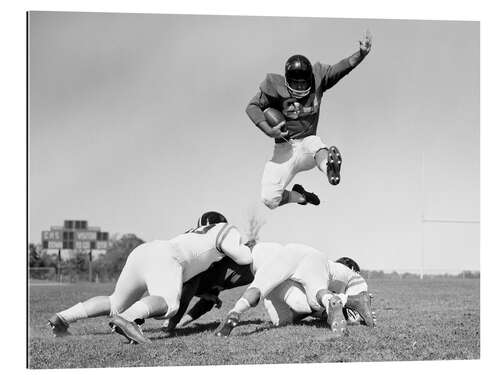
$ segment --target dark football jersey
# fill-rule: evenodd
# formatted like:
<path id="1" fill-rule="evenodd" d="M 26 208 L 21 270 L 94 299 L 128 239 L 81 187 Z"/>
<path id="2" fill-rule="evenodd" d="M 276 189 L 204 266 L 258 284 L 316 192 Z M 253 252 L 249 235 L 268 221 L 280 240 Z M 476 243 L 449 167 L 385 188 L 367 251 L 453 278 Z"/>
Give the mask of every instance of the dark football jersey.
<path id="1" fill-rule="evenodd" d="M 317 130 L 322 97 L 324 92 L 333 86 L 353 69 L 349 63 L 348 59 L 344 59 L 334 65 L 323 64 L 318 62 L 313 65 L 313 74 L 314 78 L 310 93 L 307 97 L 299 99 L 292 97 L 286 87 L 284 75 L 269 73 L 261 84 L 259 92 L 253 97 L 247 107 L 246 111 L 251 120 L 256 124 L 265 120 L 263 112 L 266 108 L 271 107 L 281 111 L 286 119 L 286 128 L 288 132 L 286 140 L 293 139 L 301 139 L 311 135 L 315 135 Z M 285 142 L 284 138 L 275 138 L 276 143 L 280 143 Z"/>
<path id="2" fill-rule="evenodd" d="M 229 257 L 225 257 L 221 260 L 214 263 L 205 271 L 197 275 L 184 283 L 182 291 L 179 309 L 175 316 L 170 319 L 172 328 L 178 323 L 186 311 L 193 296 L 211 296 L 211 299 L 202 298 L 192 307 L 188 313 L 193 319 L 196 319 L 212 309 L 218 299 L 218 296 L 221 291 L 230 289 L 249 284 L 253 281 L 254 276 L 251 269 L 251 265 L 239 265 Z"/>

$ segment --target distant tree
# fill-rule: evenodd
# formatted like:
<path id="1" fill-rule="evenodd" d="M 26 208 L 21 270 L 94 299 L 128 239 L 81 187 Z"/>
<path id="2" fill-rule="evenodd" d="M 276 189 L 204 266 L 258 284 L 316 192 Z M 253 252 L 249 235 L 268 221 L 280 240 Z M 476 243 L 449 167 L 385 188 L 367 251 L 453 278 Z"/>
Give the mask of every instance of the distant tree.
<path id="1" fill-rule="evenodd" d="M 52 267 L 57 268 L 57 255 L 50 255 L 48 254 L 44 251 L 42 251 L 40 257 L 40 261 L 39 266 L 42 267 Z"/>
<path id="2" fill-rule="evenodd" d="M 466 271 L 462 271 L 457 277 L 467 279 L 473 279 L 480 278 L 480 274 L 479 271 L 474 271 L 464 270 Z"/>
<path id="3" fill-rule="evenodd" d="M 133 249 L 145 242 L 134 234 L 126 234 L 119 238 L 115 237 L 112 241 L 112 244 L 105 254 L 97 259 L 94 264 L 94 269 L 100 280 L 105 280 L 116 279 L 119 275 L 126 261 L 128 256 Z"/>
<path id="4" fill-rule="evenodd" d="M 386 278 L 386 274 L 384 272 L 380 270 L 381 271 L 366 271 L 369 279 L 382 279 Z"/>
<path id="5" fill-rule="evenodd" d="M 419 278 L 419 275 L 412 273 L 406 272 L 401 275 L 401 278 L 406 279 L 415 279 Z"/>
<path id="6" fill-rule="evenodd" d="M 40 264 L 40 255 L 38 252 L 36 245 L 32 243 L 29 243 L 28 251 L 29 257 L 29 267 L 40 267 L 39 262 Z"/>
<path id="7" fill-rule="evenodd" d="M 260 239 L 259 234 L 262 227 L 265 223 L 264 219 L 259 218 L 255 210 L 249 214 L 248 221 L 248 229 L 247 231 L 248 243 L 253 244 L 254 244 Z"/>

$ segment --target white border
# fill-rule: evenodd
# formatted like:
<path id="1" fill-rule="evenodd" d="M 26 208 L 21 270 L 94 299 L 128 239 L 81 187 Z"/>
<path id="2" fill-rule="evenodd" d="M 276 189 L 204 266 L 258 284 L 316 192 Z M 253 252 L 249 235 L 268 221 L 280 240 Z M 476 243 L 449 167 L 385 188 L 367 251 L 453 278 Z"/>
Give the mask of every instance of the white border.
<path id="1" fill-rule="evenodd" d="M 498 16 L 495 7 L 479 1 L 444 1 L 432 0 L 408 1 L 366 0 L 334 2 L 323 2 L 314 0 L 300 1 L 292 0 L 275 2 L 256 0 L 241 5 L 235 1 L 131 1 L 75 0 L 71 1 L 17 1 L 2 5 L 1 17 L 2 59 L 2 155 L 2 215 L 1 228 L 4 236 L 2 278 L 3 286 L 16 285 L 12 288 L 3 287 L 2 310 L 2 368 L 24 373 L 26 343 L 24 335 L 25 311 L 25 267 L 26 209 L 25 185 L 26 181 L 25 158 L 26 145 L 25 108 L 25 10 L 46 10 L 147 13 L 308 16 L 355 18 L 427 19 L 440 20 L 481 20 L 481 275 L 481 361 L 402 362 L 330 365 L 260 366 L 257 371 L 317 372 L 332 371 L 368 371 L 372 373 L 398 373 L 445 372 L 462 373 L 474 371 L 489 371 L 496 365 L 498 328 L 495 312 L 500 311 L 496 294 L 498 258 L 500 247 L 497 234 L 499 230 L 498 214 L 500 185 L 498 177 L 499 163 L 498 138 L 498 100 L 495 94 L 499 86 L 498 71 L 500 64 L 497 51 L 499 47 L 497 39 L 500 34 Z M 249 373 L 257 370 L 254 366 L 171 368 L 139 369 L 149 373 L 172 372 L 181 373 L 202 372 L 216 373 Z M 138 369 L 107 369 L 108 373 L 132 373 Z M 71 370 L 73 374 L 103 371 L 99 370 Z"/>

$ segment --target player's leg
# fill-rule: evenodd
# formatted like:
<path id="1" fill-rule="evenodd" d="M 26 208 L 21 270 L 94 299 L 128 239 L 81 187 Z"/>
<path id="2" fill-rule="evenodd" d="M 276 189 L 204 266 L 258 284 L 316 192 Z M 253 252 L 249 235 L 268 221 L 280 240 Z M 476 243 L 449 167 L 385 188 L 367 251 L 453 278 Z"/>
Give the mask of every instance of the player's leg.
<path id="1" fill-rule="evenodd" d="M 262 178 L 261 193 L 261 198 L 263 202 L 268 208 L 273 209 L 286 204 L 292 203 L 307 204 L 306 199 L 303 194 L 294 190 L 285 190 L 285 179 L 280 178 L 280 175 L 288 172 L 282 172 L 283 166 L 276 165 L 272 162 L 268 162 L 265 167 L 264 173 Z"/>
<path id="2" fill-rule="evenodd" d="M 68 334 L 67 330 L 70 324 L 79 320 L 96 317 L 115 314 L 125 309 L 142 296 L 145 290 L 144 280 L 141 279 L 137 272 L 137 263 L 134 249 L 134 251 L 129 257 L 119 277 L 112 295 L 108 296 L 99 296 L 93 297 L 83 302 L 80 302 L 67 309 L 54 314 L 49 320 L 49 323 L 55 336 L 62 336 Z"/>
<path id="3" fill-rule="evenodd" d="M 129 343 L 147 343 L 151 341 L 145 337 L 137 321 L 144 320 L 148 318 L 157 316 L 166 311 L 166 301 L 161 297 L 153 295 L 147 295 L 136 302 L 121 314 L 115 315 L 112 317 L 109 324 L 113 331 L 125 337 L 129 340 Z"/>
<path id="4" fill-rule="evenodd" d="M 143 334 L 140 328 L 135 322 L 138 319 L 144 319 L 158 317 L 170 318 L 178 311 L 180 295 L 182 288 L 182 267 L 170 254 L 169 249 L 162 243 L 156 243 L 149 248 L 140 265 L 140 273 L 144 279 L 147 290 L 149 295 L 142 298 L 131 306 L 123 313 L 111 319 L 110 326 L 118 333 L 124 336 L 132 342 L 139 343 L 145 343 L 150 341 Z"/>
<path id="5" fill-rule="evenodd" d="M 297 269 L 291 277 L 291 279 L 300 283 L 304 288 L 307 300 L 312 309 L 320 312 L 322 308 L 326 309 L 328 323 L 335 337 L 343 336 L 346 332 L 346 322 L 342 310 L 347 300 L 347 296 L 343 294 L 335 294 L 328 290 L 328 282 L 329 278 L 327 262 L 327 258 L 325 254 L 314 249 L 310 248 L 311 252 L 305 256 Z M 294 246 L 302 246 L 300 245 L 291 245 Z"/>
<path id="6" fill-rule="evenodd" d="M 313 166 L 316 165 L 327 177 L 330 184 L 337 185 L 340 181 L 340 174 L 342 159 L 340 152 L 335 146 L 327 147 L 318 136 L 310 136 L 303 139 L 302 148 L 305 150 L 303 154 L 307 156 L 312 156 L 313 162 Z M 304 157 L 301 162 L 306 168 L 310 169 L 311 162 L 308 157 Z"/>
<path id="7" fill-rule="evenodd" d="M 310 315 L 312 311 L 308 303 L 303 287 L 298 283 L 291 280 L 286 280 L 270 292 L 264 299 L 264 305 L 273 325 L 278 326 L 294 323 Z"/>
<path id="8" fill-rule="evenodd" d="M 228 336 L 234 327 L 238 325 L 241 315 L 253 307 L 257 306 L 261 298 L 265 297 L 277 286 L 287 279 L 293 273 L 297 266 L 298 259 L 292 256 L 286 258 L 270 259 L 268 263 L 257 270 L 254 280 L 229 312 L 225 320 L 221 323 L 216 331 L 216 336 Z"/>
<path id="9" fill-rule="evenodd" d="M 371 308 L 372 296 L 368 292 L 364 291 L 354 295 L 349 295 L 346 302 L 345 307 L 346 312 L 351 313 L 350 320 L 362 322 L 362 324 L 372 328 L 375 327 L 376 321 L 376 317 L 374 313 Z"/>
<path id="10" fill-rule="evenodd" d="M 316 166 L 314 156 L 318 148 L 320 148 L 322 144 L 318 137 L 314 136 L 310 136 L 303 139 L 294 141 L 293 146 L 294 153 L 292 173 L 291 172 L 290 177 L 286 182 L 285 187 L 290 183 L 292 178 L 298 173 L 312 169 Z M 316 194 L 305 190 L 303 186 L 296 183 L 291 190 L 292 193 L 304 197 L 304 201 L 298 203 L 303 205 L 307 204 L 320 205 L 320 200 Z"/>
<path id="11" fill-rule="evenodd" d="M 79 320 L 95 317 L 106 315 L 109 315 L 110 311 L 110 307 L 109 296 L 95 296 L 86 301 L 78 303 L 65 310 L 57 312 L 48 319 L 48 324 L 51 329 L 54 336 L 59 337 L 65 336 L 70 334 L 68 331 L 69 325 Z"/>
<path id="12" fill-rule="evenodd" d="M 261 198 L 263 202 L 268 208 L 273 209 L 288 203 L 296 203 L 303 204 L 307 203 L 305 196 L 296 191 L 285 189 L 288 184 L 294 176 L 294 157 L 295 159 L 294 148 L 287 142 L 279 144 L 276 143 L 272 159 L 266 163 L 262 177 L 261 186 Z"/>
<path id="13" fill-rule="evenodd" d="M 320 149 L 316 152 L 315 157 L 316 163 L 318 167 L 327 177 L 329 184 L 336 185 L 340 183 L 340 173 L 341 169 L 342 159 L 340 152 L 334 145 L 329 148 L 324 148 Z"/>
<path id="14" fill-rule="evenodd" d="M 129 321 L 134 321 L 138 319 L 144 319 L 158 317 L 170 318 L 178 312 L 180 296 L 182 289 L 182 267 L 177 261 L 172 258 L 168 258 L 168 260 L 149 262 L 147 267 L 142 266 L 142 271 L 146 287 L 149 295 L 142 298 L 136 302 L 119 316 Z"/>
<path id="15" fill-rule="evenodd" d="M 179 323 L 183 317 L 188 307 L 190 302 L 195 295 L 199 287 L 201 278 L 201 274 L 192 278 L 183 284 L 182 289 L 179 306 L 177 313 L 169 319 L 165 321 L 162 327 L 162 331 L 168 334 L 172 334 L 176 327 Z M 188 316 L 183 322 L 191 321 Z"/>

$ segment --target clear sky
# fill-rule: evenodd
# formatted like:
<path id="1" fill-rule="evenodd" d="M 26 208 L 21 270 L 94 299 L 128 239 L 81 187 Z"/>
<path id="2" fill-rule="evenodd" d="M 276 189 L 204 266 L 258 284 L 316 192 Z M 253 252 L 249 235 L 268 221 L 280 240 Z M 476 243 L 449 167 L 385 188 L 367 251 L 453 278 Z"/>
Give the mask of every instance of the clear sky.
<path id="1" fill-rule="evenodd" d="M 40 232 L 67 219 L 83 219 L 112 233 L 133 232 L 145 240 L 171 237 L 191 226 L 202 211 L 216 208 L 244 230 L 250 211 L 256 211 L 266 222 L 261 234 L 263 241 L 304 242 L 335 256 L 351 256 L 367 269 L 419 270 L 422 228 L 425 234 L 424 266 L 427 270 L 479 269 L 479 225 L 471 224 L 421 224 L 422 211 L 427 219 L 479 220 L 479 22 L 458 22 L 248 17 L 62 13 L 30 13 L 30 24 L 29 229 L 30 241 L 40 242 Z M 297 52 L 306 55 L 314 62 L 334 63 L 354 52 L 366 28 L 374 34 L 373 50 L 363 63 L 324 95 L 318 133 L 326 144 L 338 145 L 343 155 L 342 184 L 333 188 L 316 169 L 298 175 L 294 180 L 317 193 L 323 201 L 319 207 L 289 205 L 270 211 L 259 202 L 260 182 L 263 166 L 272 153 L 273 142 L 254 126 L 243 111 L 267 72 L 282 73 L 285 58 Z"/>

